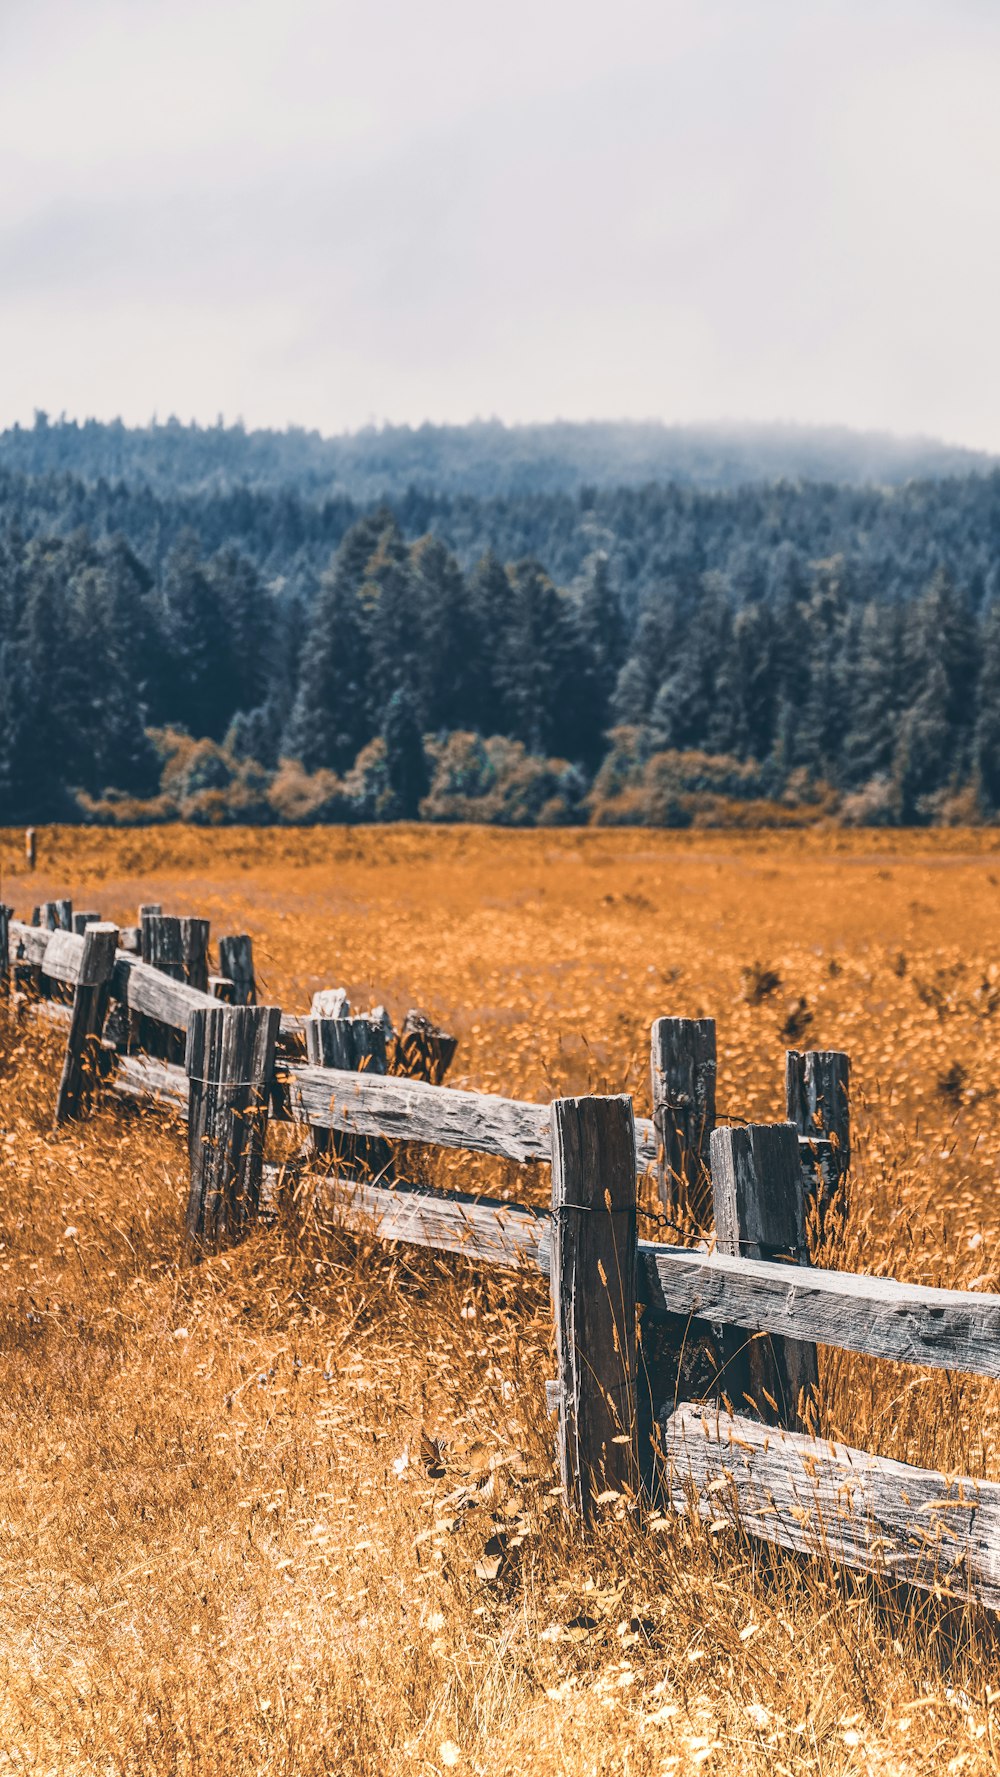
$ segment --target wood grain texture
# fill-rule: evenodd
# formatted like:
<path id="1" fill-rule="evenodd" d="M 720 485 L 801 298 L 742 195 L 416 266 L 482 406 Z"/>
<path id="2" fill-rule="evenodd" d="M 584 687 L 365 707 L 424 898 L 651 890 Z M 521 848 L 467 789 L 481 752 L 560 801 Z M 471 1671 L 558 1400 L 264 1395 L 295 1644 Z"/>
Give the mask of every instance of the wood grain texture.
<path id="1" fill-rule="evenodd" d="M 294 1063 L 278 1071 L 284 1087 L 287 1113 L 299 1121 L 354 1133 L 497 1154 L 519 1161 L 550 1159 L 550 1107 L 393 1077 L 382 1078 L 369 1074 L 345 1074 Z"/>
<path id="2" fill-rule="evenodd" d="M 75 986 L 84 944 L 84 937 L 71 933 L 60 932 L 43 925 L 31 925 L 12 919 L 9 923 L 9 940 L 12 950 L 16 945 L 16 957 L 44 970 L 45 977 Z"/>
<path id="3" fill-rule="evenodd" d="M 83 936 L 66 1047 L 56 1098 L 54 1121 L 56 1126 L 78 1116 L 91 1100 L 96 1085 L 101 1037 L 108 1005 L 119 930 L 112 924 L 94 923 Z"/>
<path id="4" fill-rule="evenodd" d="M 194 917 L 182 917 L 180 921 L 180 945 L 183 962 L 184 978 L 188 984 L 201 992 L 208 992 L 209 971 L 208 958 L 210 930 L 210 920 Z"/>
<path id="5" fill-rule="evenodd" d="M 716 1129 L 711 1139 L 711 1172 L 718 1250 L 752 1261 L 788 1256 L 797 1267 L 809 1265 L 805 1226 L 805 1202 L 797 1132 L 791 1122 Z M 747 1341 L 745 1327 L 726 1325 L 722 1334 L 724 1394 L 739 1407 L 747 1400 L 767 1421 L 797 1428 L 803 1425 L 819 1381 L 815 1345 L 780 1334 Z"/>
<path id="6" fill-rule="evenodd" d="M 436 1026 L 418 1009 L 409 1009 L 396 1041 L 393 1062 L 393 1072 L 439 1085 L 443 1082 L 457 1049 L 457 1038 Z"/>
<path id="7" fill-rule="evenodd" d="M 74 910 L 72 918 L 72 924 L 71 928 L 74 933 L 81 935 L 85 933 L 87 925 L 93 923 L 101 923 L 101 916 L 99 912 L 94 910 Z"/>
<path id="8" fill-rule="evenodd" d="M 188 1028 L 185 1066 L 189 1083 L 188 1145 L 192 1180 L 186 1222 L 188 1238 L 196 1248 L 213 1249 L 237 1239 L 258 1216 L 268 1102 L 280 1016 L 278 1007 L 231 1007 L 214 1003 L 193 1013 Z"/>
<path id="9" fill-rule="evenodd" d="M 237 1005 L 252 1005 L 256 1003 L 256 985 L 252 941 L 248 934 L 224 935 L 219 939 L 219 973 L 234 983 L 234 1000 Z"/>
<path id="10" fill-rule="evenodd" d="M 850 1062 L 847 1053 L 835 1051 L 791 1051 L 786 1051 L 786 1114 L 803 1139 L 800 1152 L 808 1191 L 820 1190 L 823 1206 L 836 1199 L 842 1214 L 847 1206 L 841 1188 L 850 1166 Z"/>
<path id="11" fill-rule="evenodd" d="M 556 1353 L 560 1394 L 559 1451 L 562 1482 L 568 1509 L 586 1522 L 594 1520 L 600 1495 L 608 1489 L 636 1494 L 640 1483 L 636 1412 L 636 1165 L 632 1103 L 628 1097 L 557 1099 L 551 1106 L 552 1210 L 550 1284 L 556 1332 Z"/>
<path id="12" fill-rule="evenodd" d="M 308 1059 L 311 1065 L 343 1071 L 383 1076 L 387 1073 L 388 1061 L 385 1033 L 381 1026 L 368 1019 L 339 1013 L 332 1016 L 313 1016 L 306 1021 L 306 1042 Z M 391 1151 L 385 1138 L 348 1134 L 320 1126 L 312 1126 L 309 1137 L 311 1151 L 316 1158 L 326 1156 L 336 1163 L 339 1172 L 345 1176 L 371 1178 L 387 1176 L 391 1162 Z"/>
<path id="13" fill-rule="evenodd" d="M 548 1271 L 548 1238 L 550 1218 L 546 1212 L 514 1207 L 507 1203 L 450 1192 L 436 1192 L 401 1188 L 389 1189 L 335 1174 L 315 1175 L 310 1180 L 317 1201 L 333 1206 L 345 1227 L 375 1234 L 380 1240 L 400 1242 L 451 1253 L 473 1260 L 516 1270 Z"/>
<path id="14" fill-rule="evenodd" d="M 709 1167 L 710 1138 L 715 1126 L 716 1088 L 716 1027 L 714 1019 L 659 1018 L 651 1026 L 651 1075 L 654 1128 L 657 1146 L 657 1172 L 659 1199 L 666 1209 L 690 1209 L 699 1223 L 705 1225 L 711 1210 Z"/>
<path id="15" fill-rule="evenodd" d="M 703 1518 L 726 1519 L 750 1535 L 793 1550 L 842 1562 L 856 1569 L 927 1589 L 941 1588 L 958 1599 L 974 1599 L 994 1610 L 1000 1607 L 1000 1484 L 947 1477 L 837 1444 L 762 1425 L 759 1421 L 682 1406 L 664 1420 L 662 1438 L 672 1502 L 677 1509 L 695 1509 Z"/>
<path id="16" fill-rule="evenodd" d="M 755 1332 L 789 1336 L 903 1363 L 1000 1377 L 1000 1295 L 941 1289 L 865 1275 L 793 1266 L 779 1261 L 752 1261 L 719 1253 L 707 1255 L 681 1248 L 639 1242 L 640 1292 L 651 1318 L 674 1314 L 712 1324 L 731 1324 Z"/>
<path id="17" fill-rule="evenodd" d="M 122 1054 L 118 1056 L 116 1069 L 109 1079 L 109 1088 L 122 1098 L 153 1105 L 164 1104 L 187 1120 L 189 1091 L 187 1076 L 184 1069 L 147 1056 Z"/>

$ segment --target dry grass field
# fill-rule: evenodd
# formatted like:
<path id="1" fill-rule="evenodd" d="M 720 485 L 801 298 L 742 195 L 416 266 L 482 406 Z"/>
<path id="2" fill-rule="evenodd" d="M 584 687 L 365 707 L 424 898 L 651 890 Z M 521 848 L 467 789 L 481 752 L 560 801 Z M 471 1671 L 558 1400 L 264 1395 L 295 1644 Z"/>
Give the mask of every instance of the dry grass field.
<path id="1" fill-rule="evenodd" d="M 989 1619 L 663 1518 L 651 1529 L 614 1517 L 588 1542 L 562 1523 L 542 1384 L 552 1365 L 545 1286 L 349 1237 L 294 1207 L 235 1251 L 191 1267 L 181 1251 L 187 1164 L 180 1130 L 109 1103 L 85 1126 L 49 1133 L 58 1036 L 0 1015 L 0 1772 L 121 1777 L 465 1772 L 499 1776 L 995 1772 L 1000 1762 L 1000 1651 Z M 346 984 L 355 1008 L 421 1006 L 461 1038 L 452 1082 L 544 1100 L 567 1092 L 628 1089 L 648 1114 L 647 1027 L 661 1013 L 717 1016 L 723 1114 L 780 1117 L 785 1046 L 845 1047 L 853 1056 L 856 1151 L 851 1218 L 831 1263 L 968 1288 L 1000 1288 L 1000 836 L 984 833 L 754 835 L 392 830 L 160 831 L 40 831 L 37 873 L 21 875 L 20 834 L 0 835 L 4 898 L 19 910 L 62 892 L 124 923 L 143 899 L 252 933 L 265 994 L 294 1011 L 320 986 Z M 1000 1479 L 1000 1389 L 993 1383 L 820 1353 L 824 1430 L 902 1460 Z M 543 1199 L 546 1174 L 452 1155 L 433 1176 Z"/>

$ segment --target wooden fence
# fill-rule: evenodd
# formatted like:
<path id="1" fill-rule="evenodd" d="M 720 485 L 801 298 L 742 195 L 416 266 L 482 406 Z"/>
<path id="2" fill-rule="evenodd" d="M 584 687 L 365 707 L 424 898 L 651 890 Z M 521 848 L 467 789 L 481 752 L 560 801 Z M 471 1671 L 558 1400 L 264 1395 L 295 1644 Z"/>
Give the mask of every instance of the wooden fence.
<path id="1" fill-rule="evenodd" d="M 715 1127 L 716 1038 L 712 1020 L 657 1019 L 651 1030 L 652 1119 L 635 1118 L 629 1096 L 566 1098 L 542 1105 L 442 1085 L 455 1042 L 413 1013 L 397 1038 L 383 1011 L 350 1020 L 341 989 L 318 995 L 308 1017 L 257 1004 L 249 939 L 222 939 L 218 975 L 208 973 L 208 921 L 171 919 L 146 906 L 136 927 L 119 929 L 60 900 L 37 909 L 30 925 L 0 906 L 0 987 L 17 989 L 67 1023 L 66 1051 L 56 1095 L 56 1122 L 83 1114 L 99 1087 L 187 1118 L 191 1179 L 186 1229 L 195 1252 L 240 1237 L 281 1181 L 264 1157 L 268 1119 L 292 1119 L 308 1131 L 299 1166 L 348 1228 L 550 1278 L 558 1375 L 548 1387 L 568 1508 L 589 1523 L 612 1495 L 738 1524 L 755 1537 L 1000 1609 L 1000 1484 L 947 1477 L 812 1436 L 819 1344 L 900 1362 L 1000 1377 L 1000 1296 L 938 1289 L 810 1266 L 805 1237 L 810 1196 L 827 1216 L 842 1214 L 850 1181 L 849 1060 L 836 1051 L 787 1054 L 785 1123 Z M 550 1164 L 550 1212 L 466 1194 L 408 1186 L 392 1179 L 393 1144 L 405 1141 Z M 716 1249 L 640 1239 L 638 1177 L 655 1175 L 664 1220 L 690 1209 L 714 1214 Z"/>

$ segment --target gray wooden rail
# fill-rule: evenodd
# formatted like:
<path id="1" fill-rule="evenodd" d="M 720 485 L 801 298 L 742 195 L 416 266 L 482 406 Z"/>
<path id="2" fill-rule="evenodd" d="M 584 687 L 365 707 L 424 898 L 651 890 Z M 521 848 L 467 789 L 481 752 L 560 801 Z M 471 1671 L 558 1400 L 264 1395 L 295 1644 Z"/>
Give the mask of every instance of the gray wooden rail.
<path id="1" fill-rule="evenodd" d="M 187 1120 L 192 1185 L 187 1228 L 195 1251 L 241 1236 L 281 1174 L 263 1164 L 267 1117 L 292 1118 L 310 1130 L 297 1177 L 346 1229 L 550 1279 L 558 1376 L 551 1386 L 566 1502 L 586 1524 L 598 1518 L 602 1495 L 658 1490 L 659 1503 L 725 1520 L 778 1544 L 1000 1607 L 1000 1484 L 955 1480 L 805 1435 L 816 1402 L 817 1347 L 832 1346 L 897 1362 L 1000 1378 L 1000 1296 L 931 1288 L 809 1266 L 806 1235 L 807 1197 L 845 1207 L 850 1148 L 847 1057 L 834 1052 L 788 1053 L 786 1072 L 787 1124 L 715 1128 L 715 1029 L 710 1020 L 659 1020 L 652 1032 L 653 1119 L 634 1118 L 630 1099 L 585 1099 L 536 1104 L 385 1074 L 384 1046 L 370 1020 L 307 1019 L 254 1006 L 246 946 L 233 948 L 245 979 L 224 982 L 231 1005 L 209 992 L 207 921 L 169 921 L 158 906 L 143 908 L 139 931 L 146 961 L 115 928 L 75 917 L 69 902 L 51 902 L 29 926 L 0 909 L 0 989 L 9 985 L 10 963 L 74 1002 L 53 1007 L 69 1031 L 56 1118 L 80 1115 L 94 1089 L 100 1031 L 109 999 L 135 1020 L 187 1037 L 186 1070 L 167 1057 L 103 1045 L 107 1085 L 120 1096 L 166 1107 Z M 351 1138 L 348 1165 L 388 1144 L 417 1142 L 551 1165 L 552 1211 L 531 1210 L 467 1193 L 408 1188 L 345 1173 L 340 1138 Z M 638 1240 L 636 1178 L 653 1172 L 663 1204 L 715 1222 L 717 1251 Z M 688 1399 L 677 1331 L 714 1349 L 716 1370 L 706 1399 Z M 654 1362 L 657 1328 L 667 1335 Z M 311 1060 L 295 1058 L 305 1037 Z"/>

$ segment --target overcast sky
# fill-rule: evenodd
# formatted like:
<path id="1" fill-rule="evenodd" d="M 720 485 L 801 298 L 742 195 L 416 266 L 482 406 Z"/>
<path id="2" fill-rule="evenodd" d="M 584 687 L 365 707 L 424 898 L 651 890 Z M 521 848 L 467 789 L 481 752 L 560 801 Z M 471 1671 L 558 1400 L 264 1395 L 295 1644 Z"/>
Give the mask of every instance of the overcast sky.
<path id="1" fill-rule="evenodd" d="M 0 423 L 30 420 L 34 409 L 146 421 L 154 414 L 340 430 L 378 421 L 616 417 L 836 421 L 1000 449 L 1000 0 L 390 0 L 0 0 Z"/>

